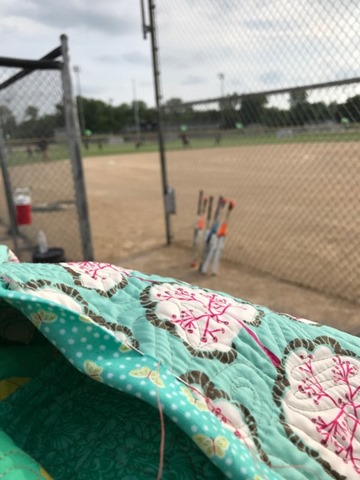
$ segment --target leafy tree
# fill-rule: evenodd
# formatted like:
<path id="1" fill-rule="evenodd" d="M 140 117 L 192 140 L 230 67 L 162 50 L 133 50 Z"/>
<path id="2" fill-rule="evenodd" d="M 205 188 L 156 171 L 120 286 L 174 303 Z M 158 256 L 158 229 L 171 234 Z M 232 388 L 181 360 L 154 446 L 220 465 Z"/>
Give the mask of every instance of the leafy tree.
<path id="1" fill-rule="evenodd" d="M 28 119 L 32 121 L 36 121 L 38 117 L 39 111 L 39 109 L 35 106 L 29 105 L 25 110 L 25 119 Z"/>
<path id="2" fill-rule="evenodd" d="M 279 127 L 290 126 L 291 122 L 290 123 L 290 118 L 289 111 L 280 109 L 276 107 L 271 107 L 264 109 L 263 116 L 263 122 L 266 126 L 273 127 Z"/>
<path id="3" fill-rule="evenodd" d="M 220 117 L 220 123 L 221 128 L 234 128 L 235 123 L 238 121 L 238 113 L 237 109 L 240 105 L 240 101 L 238 96 L 235 92 L 234 94 L 225 96 L 219 101 Z"/>
<path id="4" fill-rule="evenodd" d="M 13 137 L 16 129 L 16 121 L 14 116 L 12 112 L 7 105 L 0 105 L 0 120 L 3 130 L 5 136 L 8 136 Z"/>
<path id="5" fill-rule="evenodd" d="M 255 96 L 250 96 L 246 97 L 241 100 L 241 107 L 240 111 L 241 121 L 244 125 L 247 125 L 257 123 L 261 123 L 264 117 L 265 107 L 267 103 L 267 99 L 266 95 L 259 95 Z"/>
<path id="6" fill-rule="evenodd" d="M 175 114 L 182 114 L 186 112 L 186 106 L 183 105 L 183 101 L 179 98 L 175 97 L 170 99 L 165 103 L 164 108 L 166 113 Z"/>
<path id="7" fill-rule="evenodd" d="M 307 102 L 308 96 L 306 90 L 300 88 L 290 92 L 290 109 L 298 106 L 303 104 Z"/>
<path id="8" fill-rule="evenodd" d="M 347 112 L 347 116 L 351 118 L 349 119 L 354 122 L 359 122 L 360 120 L 360 94 L 355 96 L 347 99 L 347 100 L 345 104 L 345 109 Z"/>

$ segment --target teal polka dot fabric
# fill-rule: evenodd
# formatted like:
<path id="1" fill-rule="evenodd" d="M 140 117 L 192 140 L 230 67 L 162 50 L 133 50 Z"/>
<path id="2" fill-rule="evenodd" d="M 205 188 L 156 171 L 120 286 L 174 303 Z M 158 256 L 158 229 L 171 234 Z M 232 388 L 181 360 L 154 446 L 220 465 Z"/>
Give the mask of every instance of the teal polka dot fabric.
<path id="1" fill-rule="evenodd" d="M 79 386 L 79 416 L 86 399 L 85 391 L 89 390 L 89 399 L 100 397 L 107 390 L 115 393 L 107 409 L 99 409 L 99 423 L 108 421 L 117 407 L 127 413 L 121 419 L 128 436 L 137 431 L 137 440 L 126 440 L 136 447 L 136 456 L 129 450 L 121 452 L 121 476 L 113 470 L 95 478 L 156 478 L 161 435 L 159 408 L 165 415 L 165 464 L 163 478 L 230 478 L 238 480 L 330 478 L 358 478 L 360 471 L 359 395 L 360 391 L 360 346 L 357 338 L 302 318 L 294 318 L 219 292 L 214 292 L 168 278 L 149 275 L 103 263 L 84 262 L 51 265 L 4 263 L 1 267 L 0 301 L 23 313 L 63 356 L 42 373 L 41 387 L 61 382 L 67 377 L 72 386 L 62 398 L 75 400 L 72 392 Z M 26 421 L 17 409 L 19 398 L 34 388 L 34 380 L 12 395 L 6 403 L 14 418 L 23 418 L 7 433 L 15 437 Z M 183 477 L 169 473 L 177 462 L 184 463 Z M 33 456 L 43 448 L 41 458 L 47 459 L 46 442 L 28 452 Z M 124 444 L 122 437 L 111 436 L 113 444 Z M 167 450 L 181 444 L 181 453 Z M 51 462 L 47 460 L 44 466 L 51 475 Z M 148 459 L 157 457 L 156 468 Z M 102 446 L 106 458 L 106 434 Z M 149 417 L 156 419 L 151 425 L 145 420 Z M 208 473 L 202 477 L 199 471 L 205 468 Z M 147 428 L 155 433 L 146 438 Z M 86 379 L 86 385 L 78 379 Z"/>

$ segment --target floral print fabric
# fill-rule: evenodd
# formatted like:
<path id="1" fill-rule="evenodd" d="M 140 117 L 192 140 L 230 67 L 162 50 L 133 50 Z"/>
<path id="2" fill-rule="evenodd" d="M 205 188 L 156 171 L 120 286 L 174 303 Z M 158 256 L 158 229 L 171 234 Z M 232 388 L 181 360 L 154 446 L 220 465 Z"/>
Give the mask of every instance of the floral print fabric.
<path id="1" fill-rule="evenodd" d="M 357 338 L 317 324 L 274 312 L 222 293 L 205 290 L 175 280 L 151 276 L 109 265 L 83 262 L 79 264 L 44 265 L 8 264 L 1 268 L 1 298 L 26 316 L 78 370 L 88 376 L 91 384 L 105 385 L 139 400 L 127 414 L 125 420 L 146 431 L 141 411 L 151 405 L 158 416 L 159 402 L 169 422 L 177 425 L 190 440 L 192 445 L 204 453 L 225 478 L 257 480 L 261 479 L 358 478 L 360 453 L 358 423 L 360 379 L 360 346 Z M 184 478 L 193 478 L 190 469 Z M 159 452 L 159 444 L 154 441 L 155 451 Z"/>

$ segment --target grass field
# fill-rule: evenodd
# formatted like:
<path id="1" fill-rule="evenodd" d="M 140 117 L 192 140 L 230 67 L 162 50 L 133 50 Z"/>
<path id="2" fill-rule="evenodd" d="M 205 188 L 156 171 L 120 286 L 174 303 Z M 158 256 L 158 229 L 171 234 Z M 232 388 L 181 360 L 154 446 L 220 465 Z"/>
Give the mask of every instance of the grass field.
<path id="1" fill-rule="evenodd" d="M 281 145 L 303 143 L 334 142 L 352 142 L 360 140 L 360 133 L 357 131 L 346 131 L 335 133 L 296 133 L 295 135 L 287 137 L 278 137 L 274 132 L 270 133 L 262 134 L 223 133 L 220 144 L 215 144 L 215 135 L 204 138 L 197 138 L 189 133 L 190 144 L 187 148 L 183 146 L 180 140 L 166 141 L 166 149 L 169 151 L 214 148 L 226 148 L 256 145 Z M 84 158 L 101 156 L 106 155 L 118 155 L 153 152 L 158 152 L 158 145 L 156 141 L 149 141 L 137 149 L 133 142 L 126 142 L 118 144 L 110 144 L 104 143 L 100 150 L 96 143 L 90 144 L 89 149 L 83 147 L 82 152 Z M 36 163 L 42 160 L 42 154 L 35 152 L 30 158 L 26 152 L 26 145 L 14 148 L 8 155 L 9 163 L 13 165 L 32 163 Z M 50 160 L 57 160 L 66 158 L 68 154 L 68 150 L 66 144 L 52 144 L 49 148 L 49 156 Z"/>

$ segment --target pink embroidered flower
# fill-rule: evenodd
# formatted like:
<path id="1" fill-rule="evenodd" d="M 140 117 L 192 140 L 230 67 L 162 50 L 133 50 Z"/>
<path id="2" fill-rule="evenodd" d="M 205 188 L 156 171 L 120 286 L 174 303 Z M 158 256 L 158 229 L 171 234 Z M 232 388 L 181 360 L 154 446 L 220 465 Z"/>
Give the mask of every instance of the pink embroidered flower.
<path id="1" fill-rule="evenodd" d="M 239 303 L 233 299 L 217 294 L 181 285 L 171 284 L 160 284 L 151 288 L 150 299 L 157 302 L 156 313 L 159 318 L 165 321 L 169 321 L 175 326 L 178 336 L 194 348 L 199 349 L 226 351 L 231 350 L 233 340 L 239 333 L 244 323 L 257 325 L 259 321 L 259 312 L 251 305 Z"/>
<path id="2" fill-rule="evenodd" d="M 292 429 L 305 444 L 320 452 L 321 457 L 330 464 L 332 468 L 345 478 L 356 478 L 360 473 L 360 360 L 349 356 L 335 354 L 333 350 L 323 344 L 310 353 L 304 349 L 298 349 L 289 354 L 286 364 L 285 371 L 290 385 L 283 398 L 283 406 L 286 422 L 291 425 Z"/>

